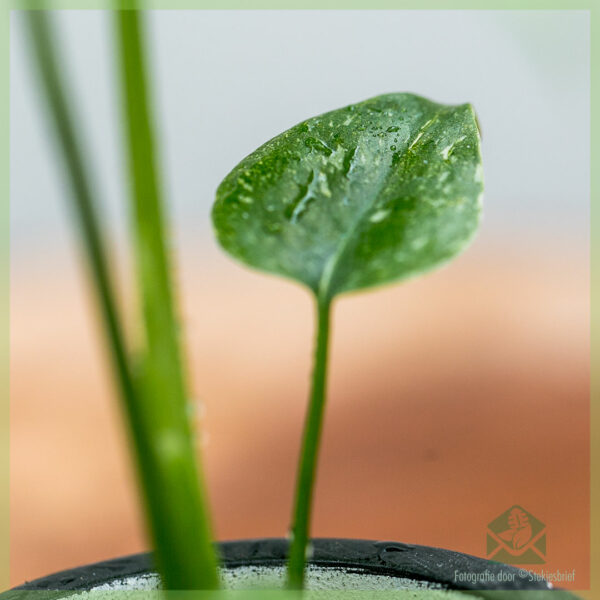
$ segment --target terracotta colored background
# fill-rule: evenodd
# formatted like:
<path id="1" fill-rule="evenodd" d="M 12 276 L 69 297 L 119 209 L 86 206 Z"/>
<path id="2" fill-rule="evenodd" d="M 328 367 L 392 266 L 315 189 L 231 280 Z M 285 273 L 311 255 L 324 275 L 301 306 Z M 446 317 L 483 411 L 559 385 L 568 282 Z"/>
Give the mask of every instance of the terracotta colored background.
<path id="1" fill-rule="evenodd" d="M 588 299 L 586 265 L 541 255 L 481 254 L 476 245 L 454 264 L 427 277 L 370 294 L 340 299 L 335 310 L 331 384 L 313 530 L 314 535 L 391 539 L 445 547 L 484 556 L 486 524 L 516 502 L 548 525 L 548 569 L 576 569 L 578 588 L 586 587 L 589 572 Z M 25 273 L 13 268 L 12 303 L 12 578 L 14 584 L 59 569 L 141 550 L 146 547 L 122 430 L 89 305 L 76 264 L 62 257 L 60 279 L 41 257 Z M 286 535 L 295 467 L 310 365 L 311 307 L 308 295 L 294 285 L 245 271 L 225 258 L 215 258 L 209 267 L 188 259 L 178 272 L 194 390 L 203 405 L 204 455 L 217 536 L 221 539 Z"/>

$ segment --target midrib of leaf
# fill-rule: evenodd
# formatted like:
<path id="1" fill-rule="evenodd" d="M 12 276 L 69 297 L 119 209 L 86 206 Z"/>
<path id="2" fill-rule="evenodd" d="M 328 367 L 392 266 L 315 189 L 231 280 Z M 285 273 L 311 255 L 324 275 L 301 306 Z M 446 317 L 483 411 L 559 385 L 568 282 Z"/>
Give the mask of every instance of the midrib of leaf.
<path id="1" fill-rule="evenodd" d="M 336 294 L 331 294 L 330 286 L 334 276 L 337 267 L 340 263 L 349 247 L 349 245 L 369 212 L 373 210 L 382 193 L 387 187 L 391 178 L 396 172 L 393 167 L 390 167 L 387 173 L 377 191 L 359 212 L 357 216 L 353 221 L 349 229 L 341 236 L 340 243 L 335 250 L 327 259 L 320 278 L 316 293 L 321 300 L 330 299 Z M 402 154 L 403 158 L 424 133 L 447 109 L 443 107 L 422 125 L 414 136 L 410 143 L 407 144 L 406 149 Z"/>

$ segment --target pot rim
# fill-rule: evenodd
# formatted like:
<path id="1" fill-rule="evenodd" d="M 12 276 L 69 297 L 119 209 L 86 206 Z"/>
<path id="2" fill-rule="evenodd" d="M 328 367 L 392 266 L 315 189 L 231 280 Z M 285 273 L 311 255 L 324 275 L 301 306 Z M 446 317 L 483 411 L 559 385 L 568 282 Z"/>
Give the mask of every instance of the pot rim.
<path id="1" fill-rule="evenodd" d="M 439 584 L 445 589 L 461 591 L 494 592 L 490 597 L 498 599 L 500 590 L 510 592 L 510 598 L 519 598 L 514 592 L 541 591 L 553 591 L 553 598 L 577 598 L 568 592 L 556 590 L 546 581 L 530 580 L 528 570 L 462 553 L 433 547 L 389 541 L 335 538 L 313 538 L 312 542 L 313 554 L 308 564 L 321 567 L 338 568 L 366 574 L 407 578 Z M 58 572 L 28 582 L 12 589 L 26 591 L 43 590 L 84 591 L 106 583 L 154 572 L 152 553 L 146 552 L 99 562 Z M 283 538 L 263 538 L 215 542 L 224 569 L 243 566 L 281 566 L 285 564 L 290 540 Z M 460 573 L 471 575 L 468 581 L 460 581 Z M 507 580 L 498 585 L 497 579 L 503 574 Z"/>

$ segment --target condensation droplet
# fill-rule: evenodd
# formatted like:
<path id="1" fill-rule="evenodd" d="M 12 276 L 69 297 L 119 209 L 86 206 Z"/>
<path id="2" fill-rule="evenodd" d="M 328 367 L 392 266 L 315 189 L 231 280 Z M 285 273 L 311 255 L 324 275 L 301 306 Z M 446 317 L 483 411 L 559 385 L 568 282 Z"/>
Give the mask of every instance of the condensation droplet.
<path id="1" fill-rule="evenodd" d="M 381 209 L 376 212 L 371 216 L 369 220 L 374 223 L 377 223 L 382 221 L 388 217 L 392 210 L 388 209 Z"/>
<path id="2" fill-rule="evenodd" d="M 314 555 L 314 545 L 311 541 L 306 545 L 305 552 L 305 560 L 307 561 L 311 561 Z"/>

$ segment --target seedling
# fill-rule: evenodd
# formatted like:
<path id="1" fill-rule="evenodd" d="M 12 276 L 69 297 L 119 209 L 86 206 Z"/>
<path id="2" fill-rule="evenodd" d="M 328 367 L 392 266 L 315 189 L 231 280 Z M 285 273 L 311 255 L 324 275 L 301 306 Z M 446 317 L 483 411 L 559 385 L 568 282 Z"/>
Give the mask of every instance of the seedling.
<path id="1" fill-rule="evenodd" d="M 305 121 L 270 141 L 242 161 L 220 184 L 212 214 L 219 241 L 228 253 L 252 267 L 294 279 L 307 286 L 315 297 L 317 330 L 312 381 L 297 478 L 287 585 L 294 590 L 303 586 L 315 473 L 326 395 L 327 362 L 331 305 L 337 295 L 414 276 L 450 259 L 466 246 L 477 228 L 483 184 L 477 123 L 471 105 L 444 106 L 411 94 L 387 94 Z M 187 396 L 165 238 L 166 229 L 148 88 L 143 39 L 138 10 L 114 11 L 123 103 L 123 125 L 130 170 L 130 199 L 144 340 L 133 353 L 124 335 L 99 214 L 99 198 L 90 180 L 84 145 L 75 123 L 54 33 L 44 11 L 27 11 L 29 32 L 44 94 L 71 185 L 74 212 L 83 243 L 131 437 L 148 525 L 163 583 L 166 589 L 215 589 L 219 583 L 201 474 L 194 455 L 193 433 L 187 414 Z"/>
<path id="2" fill-rule="evenodd" d="M 336 295 L 411 277 L 450 260 L 466 246 L 477 229 L 483 188 L 478 125 L 471 105 L 453 106 L 440 105 L 410 93 L 384 95 L 309 119 L 269 141 L 238 164 L 219 186 L 212 216 L 220 245 L 233 256 L 252 267 L 294 279 L 311 289 L 316 305 L 316 338 L 312 384 L 298 470 L 287 585 L 293 589 L 302 588 L 308 544 L 312 497 L 326 395 L 327 365 L 331 305 Z"/>

